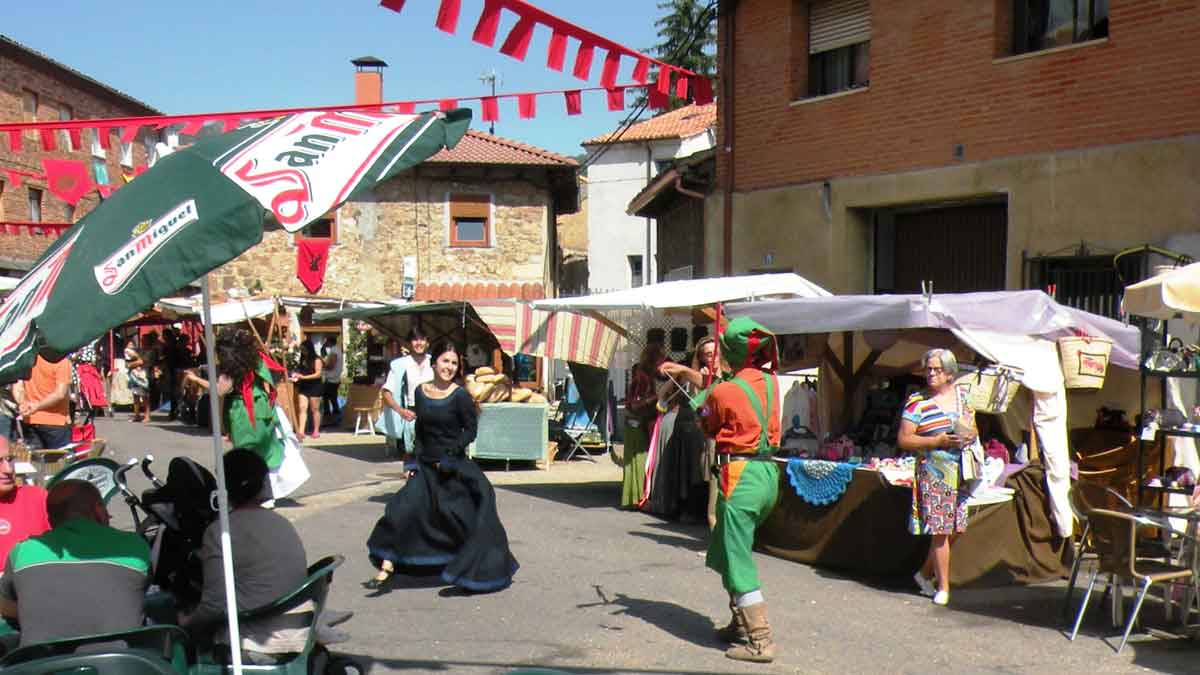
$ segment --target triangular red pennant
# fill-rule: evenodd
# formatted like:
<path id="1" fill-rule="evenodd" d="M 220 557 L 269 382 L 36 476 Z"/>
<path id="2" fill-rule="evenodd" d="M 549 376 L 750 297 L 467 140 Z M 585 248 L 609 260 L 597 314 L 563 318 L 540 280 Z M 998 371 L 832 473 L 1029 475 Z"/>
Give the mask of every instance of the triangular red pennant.
<path id="1" fill-rule="evenodd" d="M 625 105 L 625 87 L 616 87 L 607 89 L 607 100 L 608 110 L 613 111 L 619 111 L 624 109 Z"/>
<path id="2" fill-rule="evenodd" d="M 657 75 L 657 80 L 655 86 L 658 92 L 659 93 L 665 96 L 669 94 L 670 90 L 671 76 L 671 70 L 661 66 Z"/>
<path id="3" fill-rule="evenodd" d="M 675 87 L 675 96 L 680 99 L 686 100 L 688 97 L 688 92 L 689 78 L 685 77 L 681 74 L 677 76 Z"/>
<path id="4" fill-rule="evenodd" d="M 567 115 L 578 115 L 582 113 L 581 104 L 581 90 L 564 91 L 566 111 Z"/>
<path id="5" fill-rule="evenodd" d="M 695 103 L 699 105 L 707 105 L 713 101 L 712 88 L 712 84 L 709 78 L 702 76 L 697 76 L 693 78 L 692 89 Z"/>
<path id="6" fill-rule="evenodd" d="M 529 17 L 522 17 L 511 31 L 499 51 L 522 62 L 526 57 L 535 24 L 534 20 Z"/>
<path id="7" fill-rule="evenodd" d="M 140 127 L 134 123 L 123 128 L 121 135 L 121 142 L 127 144 L 132 142 L 136 138 L 139 128 Z"/>
<path id="8" fill-rule="evenodd" d="M 55 134 L 53 130 L 43 128 L 38 130 L 41 142 L 41 146 L 44 151 L 52 151 L 56 149 Z"/>
<path id="9" fill-rule="evenodd" d="M 478 23 L 471 38 L 476 42 L 490 47 L 494 45 L 501 14 L 501 6 L 494 0 L 486 0 Z"/>
<path id="10" fill-rule="evenodd" d="M 564 68 L 565 54 L 567 43 L 567 35 L 556 29 L 552 34 L 547 55 L 547 68 L 561 72 Z"/>
<path id="11" fill-rule="evenodd" d="M 93 133 L 101 148 L 106 150 L 111 147 L 109 135 L 110 137 L 111 127 L 98 127 L 93 129 Z"/>
<path id="12" fill-rule="evenodd" d="M 77 150 L 82 148 L 82 138 L 81 129 L 77 128 L 72 128 L 67 130 L 71 143 L 71 148 Z"/>
<path id="13" fill-rule="evenodd" d="M 620 62 L 620 54 L 614 50 L 609 50 L 606 56 L 602 72 L 601 85 L 606 88 L 614 85 L 619 72 Z"/>
<path id="14" fill-rule="evenodd" d="M 640 58 L 637 62 L 632 75 L 635 82 L 642 84 L 647 84 L 650 64 L 648 59 L 644 58 Z"/>
<path id="15" fill-rule="evenodd" d="M 222 129 L 222 133 L 228 133 L 237 128 L 239 122 L 239 118 L 235 116 L 221 117 Z"/>
<path id="16" fill-rule="evenodd" d="M 669 105 L 669 97 L 664 93 L 660 92 L 657 88 L 652 87 L 647 89 L 648 106 L 653 110 L 665 110 Z"/>
<path id="17" fill-rule="evenodd" d="M 111 196 L 120 186 L 118 185 L 97 185 L 97 190 L 103 198 L 107 198 Z"/>
<path id="18" fill-rule="evenodd" d="M 400 114 L 415 114 L 415 102 L 401 102 L 396 105 L 396 112 Z"/>
<path id="19" fill-rule="evenodd" d="M 481 115 L 482 121 L 490 122 L 497 121 L 499 117 L 498 112 L 498 103 L 496 97 L 485 97 L 481 99 Z"/>
<path id="20" fill-rule="evenodd" d="M 77 160 L 63 160 L 44 158 L 40 161 L 46 173 L 49 192 L 72 205 L 76 205 L 83 196 L 94 188 L 85 163 Z"/>
<path id="21" fill-rule="evenodd" d="M 22 141 L 22 132 L 17 130 L 12 130 L 8 131 L 10 150 L 14 152 L 18 152 L 22 151 L 23 142 Z"/>
<path id="22" fill-rule="evenodd" d="M 518 95 L 518 109 L 520 118 L 525 119 L 535 118 L 536 114 L 536 94 L 528 93 Z"/>
<path id="23" fill-rule="evenodd" d="M 581 43 L 577 52 L 573 71 L 573 75 L 577 78 L 584 80 L 589 79 L 594 52 L 594 44 L 586 43 Z"/>
<path id="24" fill-rule="evenodd" d="M 327 239 L 315 239 L 297 238 L 297 277 L 305 288 L 311 294 L 315 294 L 322 288 L 327 267 L 328 254 L 331 241 Z"/>
<path id="25" fill-rule="evenodd" d="M 444 111 L 448 111 L 456 109 L 458 107 L 458 103 L 456 99 L 443 99 L 439 101 L 439 110 Z"/>
<path id="26" fill-rule="evenodd" d="M 22 180 L 22 175 L 13 171 L 6 171 L 6 173 L 10 187 L 15 188 L 20 187 Z"/>
<path id="27" fill-rule="evenodd" d="M 406 0 L 381 0 L 380 5 L 395 12 L 400 12 L 403 8 Z"/>
<path id="28" fill-rule="evenodd" d="M 438 29 L 451 34 L 455 33 L 461 7 L 461 0 L 442 0 L 441 4 L 439 8 L 435 24 Z"/>

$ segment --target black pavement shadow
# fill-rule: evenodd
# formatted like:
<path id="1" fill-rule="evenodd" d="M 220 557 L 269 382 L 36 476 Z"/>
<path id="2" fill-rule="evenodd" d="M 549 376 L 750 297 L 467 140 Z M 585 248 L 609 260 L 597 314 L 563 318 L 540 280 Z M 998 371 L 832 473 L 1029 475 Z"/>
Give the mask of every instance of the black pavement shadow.
<path id="1" fill-rule="evenodd" d="M 703 647 L 722 648 L 727 647 L 716 638 L 714 624 L 708 616 L 671 602 L 635 598 L 622 593 L 616 593 L 609 596 L 600 585 L 592 585 L 600 601 L 575 605 L 580 609 L 596 607 L 613 608 L 610 614 L 614 616 L 624 614 L 640 619 L 657 627 L 678 639 Z"/>
<path id="2" fill-rule="evenodd" d="M 621 484 L 610 481 L 598 481 L 566 484 L 539 484 L 495 485 L 496 491 L 503 490 L 586 509 L 617 509 L 620 502 Z"/>
<path id="3" fill-rule="evenodd" d="M 707 549 L 709 532 L 706 525 L 684 525 L 673 523 L 650 523 L 649 527 L 658 529 L 663 531 L 630 530 L 627 534 L 649 540 L 662 545 L 683 548 L 694 551 L 702 551 Z"/>
<path id="4" fill-rule="evenodd" d="M 632 673 L 651 675 L 712 675 L 713 669 L 691 670 L 675 668 L 668 669 L 583 667 L 579 666 L 558 666 L 552 663 L 512 662 L 450 660 L 442 661 L 427 659 L 384 658 L 335 650 L 333 655 L 347 657 L 355 660 L 364 666 L 366 672 L 373 672 L 373 666 L 378 666 L 394 670 L 421 672 L 458 672 L 464 668 L 492 668 L 497 673 L 510 673 L 519 672 L 528 675 L 613 675 Z M 579 653 L 578 649 L 561 645 L 562 658 L 569 658 L 571 653 Z"/>
<path id="5" fill-rule="evenodd" d="M 389 454 L 386 445 L 377 443 L 356 443 L 332 445 L 321 445 L 321 439 L 302 439 L 302 444 L 306 450 L 330 454 L 375 464 L 394 464 L 398 471 L 402 464 L 399 457 Z"/>
<path id="6" fill-rule="evenodd" d="M 376 598 L 385 596 L 393 592 L 416 589 L 439 588 L 449 585 L 440 577 L 440 568 L 435 568 L 426 573 L 415 572 L 408 574 L 399 572 L 395 573 L 378 589 L 368 589 L 367 598 Z"/>

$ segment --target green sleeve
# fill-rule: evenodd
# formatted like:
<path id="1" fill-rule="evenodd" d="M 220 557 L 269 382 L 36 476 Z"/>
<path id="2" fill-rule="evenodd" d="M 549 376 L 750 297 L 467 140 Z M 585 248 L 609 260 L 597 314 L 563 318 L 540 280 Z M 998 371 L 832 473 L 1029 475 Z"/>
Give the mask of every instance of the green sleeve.
<path id="1" fill-rule="evenodd" d="M 265 391 L 255 386 L 254 393 L 254 424 L 251 424 L 250 417 L 240 396 L 236 395 L 230 396 L 228 420 L 231 440 L 235 448 L 246 448 L 252 450 L 261 456 L 271 470 L 278 469 L 282 462 L 283 446 L 276 432 L 277 421 L 274 410 Z"/>

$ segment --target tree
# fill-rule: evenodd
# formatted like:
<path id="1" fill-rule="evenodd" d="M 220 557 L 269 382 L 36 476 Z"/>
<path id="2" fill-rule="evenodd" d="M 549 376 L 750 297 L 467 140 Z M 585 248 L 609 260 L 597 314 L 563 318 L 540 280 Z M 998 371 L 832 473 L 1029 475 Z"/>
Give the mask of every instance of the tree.
<path id="1" fill-rule="evenodd" d="M 655 23 L 659 42 L 647 50 L 661 61 L 710 77 L 715 76 L 716 67 L 716 0 L 660 0 L 656 6 L 663 14 Z M 671 94 L 668 110 L 673 110 L 687 104 Z M 635 106 L 639 106 L 647 100 L 642 93 L 635 102 Z"/>

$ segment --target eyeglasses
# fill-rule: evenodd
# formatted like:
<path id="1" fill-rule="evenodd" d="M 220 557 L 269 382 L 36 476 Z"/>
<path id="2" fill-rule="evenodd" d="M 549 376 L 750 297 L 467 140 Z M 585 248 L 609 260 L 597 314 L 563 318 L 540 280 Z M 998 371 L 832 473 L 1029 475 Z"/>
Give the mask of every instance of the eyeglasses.
<path id="1" fill-rule="evenodd" d="M 945 372 L 944 368 L 940 367 L 927 367 L 923 369 L 926 373 L 933 374 L 941 374 Z"/>

